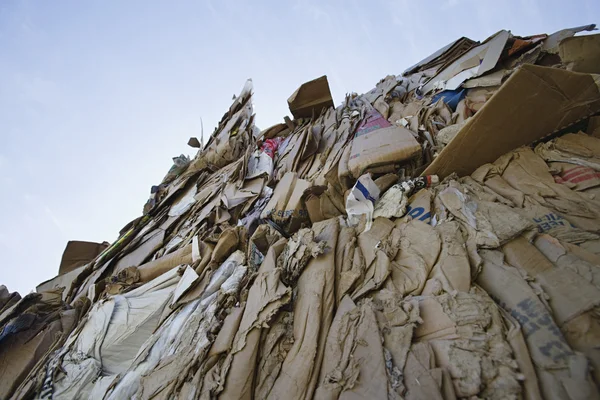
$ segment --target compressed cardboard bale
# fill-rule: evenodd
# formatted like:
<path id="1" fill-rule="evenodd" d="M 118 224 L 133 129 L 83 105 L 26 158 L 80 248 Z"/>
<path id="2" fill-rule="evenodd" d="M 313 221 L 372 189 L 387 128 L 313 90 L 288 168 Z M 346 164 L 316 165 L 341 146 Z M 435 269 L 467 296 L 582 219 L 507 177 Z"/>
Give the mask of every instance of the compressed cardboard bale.
<path id="1" fill-rule="evenodd" d="M 485 398 L 519 398 L 522 391 L 518 378 L 518 369 L 512 350 L 505 337 L 502 319 L 496 306 L 490 297 L 481 288 L 473 287 L 468 293 L 459 292 L 454 295 L 448 294 L 437 296 L 424 297 L 419 300 L 420 315 L 424 322 L 415 329 L 415 341 L 420 342 L 429 342 L 435 354 L 436 365 L 449 371 L 457 397 L 479 396 Z"/>
<path id="2" fill-rule="evenodd" d="M 119 367 L 119 357 L 131 359 L 132 348 L 115 351 L 109 338 L 97 346 L 108 359 L 104 364 L 92 357 L 77 360 L 56 340 L 30 373 L 17 390 L 21 397 L 43 397 L 40 390 L 57 398 L 310 398 L 520 398 L 535 399 L 546 398 L 594 398 L 597 394 L 589 375 L 591 363 L 598 372 L 597 342 L 598 252 L 597 218 L 600 214 L 600 186 L 594 181 L 598 157 L 588 136 L 568 134 L 532 150 L 516 151 L 466 177 L 447 181 L 438 189 L 421 190 L 403 204 L 400 220 L 378 218 L 368 230 L 364 221 L 348 227 L 344 218 L 346 194 L 363 172 L 374 174 L 375 185 L 384 193 L 393 183 L 419 171 L 438 149 L 440 129 L 470 118 L 433 163 L 445 174 L 471 172 L 485 159 L 536 139 L 600 110 L 594 77 L 557 69 L 545 69 L 523 63 L 560 63 L 558 56 L 541 55 L 541 38 L 517 38 L 504 31 L 479 47 L 468 39 L 457 41 L 421 63 L 411 77 L 388 76 L 363 96 L 349 95 L 341 106 L 333 110 L 327 80 L 323 99 L 303 85 L 293 96 L 295 118 L 259 133 L 254 124 L 249 83 L 234 101 L 206 145 L 191 163 L 182 155 L 154 195 L 145 215 L 127 226 L 118 242 L 71 281 L 64 275 L 50 284 L 69 286 L 67 298 L 91 299 L 106 306 L 135 294 L 144 281 L 170 276 L 178 281 L 163 310 L 150 318 L 157 326 L 126 371 Z M 446 103 L 421 97 L 423 87 L 459 84 L 470 74 L 493 68 L 502 52 L 502 64 L 491 73 L 463 82 L 470 92 L 453 114 Z M 272 176 L 251 163 L 257 136 L 279 142 L 272 150 Z M 24 308 L 0 289 L 1 320 L 10 320 Z M 582 27 L 555 34 L 544 42 L 548 51 L 559 52 L 559 41 Z M 513 315 L 503 315 L 471 279 L 477 277 L 498 303 Z M 381 147 L 368 142 L 367 151 L 356 157 L 357 145 L 384 132 Z M 120 308 L 116 313 L 128 313 L 130 323 L 149 307 Z M 534 228 L 556 235 L 560 242 L 540 234 L 531 244 Z M 472 55 L 493 47 L 480 66 Z M 515 269 L 497 258 L 500 245 Z M 63 322 L 67 332 L 77 323 L 74 317 Z M 115 332 L 128 325 L 111 318 Z M 236 224 L 257 232 L 251 239 Z M 574 182 L 581 176 L 594 175 L 593 180 Z M 409 140 L 396 140 L 400 130 Z M 235 254 L 236 263 L 222 262 Z M 594 133 L 593 118 L 587 127 Z"/>
<path id="3" fill-rule="evenodd" d="M 580 132 L 576 134 L 572 133 L 563 136 L 548 142 L 539 144 L 534 151 L 547 162 L 561 162 L 584 166 L 592 169 L 596 171 L 600 171 L 600 140 L 592 136 Z"/>
<path id="4" fill-rule="evenodd" d="M 597 232 L 600 221 L 600 209 L 587 198 L 563 185 L 556 183 L 543 159 L 528 148 L 520 148 L 501 157 L 492 164 L 487 164 L 478 168 L 476 180 L 485 182 L 485 177 L 491 175 L 500 175 L 513 188 L 523 193 L 529 197 L 529 203 L 543 206 L 555 211 L 576 227 L 586 231 Z"/>
<path id="5" fill-rule="evenodd" d="M 580 396 L 597 396 L 597 390 L 589 377 L 589 373 L 584 361 L 583 372 L 579 365 L 582 360 L 571 348 L 556 323 L 551 313 L 532 288 L 516 269 L 504 263 L 502 253 L 493 251 L 483 251 L 482 256 L 484 263 L 481 273 L 477 279 L 477 283 L 485 290 L 508 312 L 521 323 L 524 335 L 536 372 L 544 398 L 549 399 L 569 399 L 569 387 L 576 384 L 579 388 Z M 522 254 L 525 260 L 529 258 L 529 254 Z"/>

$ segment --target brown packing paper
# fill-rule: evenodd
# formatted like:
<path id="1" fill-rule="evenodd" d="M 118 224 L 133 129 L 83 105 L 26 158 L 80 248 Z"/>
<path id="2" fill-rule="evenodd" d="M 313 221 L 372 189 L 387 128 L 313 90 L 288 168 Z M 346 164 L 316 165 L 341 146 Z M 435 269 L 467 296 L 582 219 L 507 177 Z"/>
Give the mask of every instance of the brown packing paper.
<path id="1" fill-rule="evenodd" d="M 254 395 L 254 399 L 266 399 L 271 391 L 275 381 L 280 373 L 283 362 L 287 356 L 292 347 L 294 342 L 293 331 L 293 312 L 281 311 L 270 325 L 268 330 L 263 331 L 259 356 L 258 361 Z"/>
<path id="2" fill-rule="evenodd" d="M 501 157 L 492 164 L 481 167 L 481 169 L 487 168 L 494 173 L 501 174 L 502 178 L 512 187 L 529 196 L 524 206 L 528 208 L 539 204 L 552 210 L 562 216 L 575 227 L 593 232 L 598 230 L 600 222 L 600 208 L 579 193 L 572 190 L 566 186 L 555 182 L 544 160 L 528 148 L 522 147 Z"/>
<path id="3" fill-rule="evenodd" d="M 453 387 L 450 385 L 450 395 L 442 394 L 441 389 L 442 369 L 435 369 L 435 356 L 429 344 L 425 343 L 415 343 L 408 354 L 406 365 L 404 371 L 404 378 L 407 389 L 405 399 L 410 400 L 424 399 L 439 400 L 443 400 L 455 399 Z"/>
<path id="4" fill-rule="evenodd" d="M 360 279 L 356 283 L 352 282 L 352 284 L 355 288 L 352 292 L 350 297 L 355 301 L 371 291 L 380 288 L 391 274 L 392 269 L 390 256 L 396 254 L 399 246 L 398 241 L 398 235 L 390 235 L 394 229 L 394 225 L 390 220 L 383 218 L 377 218 L 374 221 L 370 230 L 360 233 L 357 240 L 359 253 L 355 251 L 353 260 L 352 269 L 356 275 L 360 275 Z M 392 237 L 396 239 L 392 246 L 380 246 L 383 242 Z M 388 256 L 387 251 L 391 252 Z"/>
<path id="5" fill-rule="evenodd" d="M 543 398 L 540 391 L 537 376 L 524 337 L 521 327 L 517 320 L 510 315 L 506 310 L 500 309 L 503 318 L 508 328 L 507 330 L 506 337 L 512 348 L 519 367 L 519 371 L 524 375 L 524 379 L 523 383 L 526 400 L 542 400 Z"/>
<path id="6" fill-rule="evenodd" d="M 454 293 L 457 291 L 468 292 L 470 288 L 471 278 L 471 271 L 464 237 L 461 232 L 459 224 L 453 220 L 440 224 L 435 227 L 441 241 L 441 251 L 425 285 L 422 293 L 427 295 L 436 294 L 441 289 L 449 293 Z"/>
<path id="7" fill-rule="evenodd" d="M 328 331 L 332 320 L 335 303 L 334 293 L 335 269 L 335 248 L 339 229 L 337 220 L 333 219 L 317 223 L 313 228 L 315 232 L 315 240 L 326 240 L 328 250 L 323 254 L 311 260 L 302 273 L 297 284 L 298 297 L 294 305 L 294 321 L 293 325 L 294 343 L 283 363 L 279 376 L 275 382 L 268 398 L 277 399 L 310 399 L 315 391 L 323 358 Z"/>
<path id="8" fill-rule="evenodd" d="M 570 379 L 576 379 L 582 390 L 590 386 L 591 382 L 587 380 L 585 374 L 582 376 L 575 374 L 570 361 L 575 360 L 575 355 L 546 307 L 516 269 L 503 263 L 503 257 L 502 253 L 490 251 L 484 251 L 482 255 L 484 262 L 482 270 L 477 279 L 477 283 L 492 296 L 497 303 L 520 322 L 531 357 L 534 364 L 544 398 L 549 399 L 569 399 L 563 384 Z"/>
<path id="9" fill-rule="evenodd" d="M 457 397 L 478 396 L 484 398 L 519 398 L 522 389 L 518 380 L 517 367 L 511 347 L 506 341 L 501 317 L 497 308 L 487 293 L 474 286 L 469 293 L 459 292 L 454 295 L 446 294 L 419 300 L 420 312 L 423 323 L 414 331 L 418 342 L 427 341 L 432 347 L 435 354 L 436 365 L 449 371 Z"/>
<path id="10" fill-rule="evenodd" d="M 143 236 L 139 245 L 121 258 L 119 259 L 114 268 L 115 272 L 118 272 L 126 268 L 139 266 L 151 257 L 163 244 L 165 236 L 165 231 L 161 229 L 157 229 Z"/>
<path id="11" fill-rule="evenodd" d="M 332 325 L 327 340 L 324 360 L 319 381 L 319 387 L 314 397 L 319 399 L 388 398 L 384 356 L 381 340 L 371 303 L 367 302 L 357 307 L 348 297 L 344 297 Z"/>
<path id="12" fill-rule="evenodd" d="M 563 269 L 568 269 L 576 273 L 588 282 L 600 289 L 600 257 L 595 254 L 589 252 L 579 246 L 566 243 L 562 243 L 557 239 L 549 235 L 542 234 L 536 237 L 533 243 L 538 250 L 551 262 L 556 266 Z"/>
<path id="13" fill-rule="evenodd" d="M 332 186 L 329 187 L 329 189 L 325 186 L 314 186 L 304 192 L 304 199 L 306 207 L 311 223 L 314 223 L 342 215 L 346 212 L 340 203 L 340 199 L 339 199 Z"/>
<path id="14" fill-rule="evenodd" d="M 330 327 L 326 343 L 323 362 L 320 373 L 319 385 L 314 397 L 321 399 L 337 399 L 342 391 L 347 386 L 353 385 L 358 376 L 358 367 L 355 360 L 351 358 L 352 348 L 355 344 L 356 331 L 348 314 L 356 308 L 356 304 L 346 295 L 340 303 Z M 339 337 L 346 337 L 346 340 L 340 341 Z"/>
<path id="15" fill-rule="evenodd" d="M 404 224 L 398 224 L 398 228 L 400 232 L 400 244 L 398 254 L 392 262 L 391 282 L 400 295 L 404 296 L 409 295 L 420 295 L 426 281 L 440 253 L 440 237 L 436 231 L 430 226 L 418 220 L 414 220 Z"/>
<path id="16" fill-rule="evenodd" d="M 463 128 L 424 172 L 423 175 L 438 174 L 442 179 L 454 171 L 460 176 L 469 174 L 481 165 L 492 162 L 503 154 L 522 145 L 528 144 L 593 113 L 600 111 L 600 93 L 595 78 L 591 75 L 526 64 L 511 76 L 501 88 Z"/>
<path id="17" fill-rule="evenodd" d="M 576 134 L 572 133 L 565 135 L 548 142 L 539 144 L 534 151 L 547 162 L 560 162 L 578 165 L 590 168 L 595 171 L 600 171 L 600 144 L 596 138 L 580 132 Z"/>
<path id="18" fill-rule="evenodd" d="M 576 293 L 575 297 L 581 300 L 600 296 L 600 293 L 595 296 L 591 292 L 588 282 L 594 285 L 596 289 L 600 289 L 600 264 L 591 263 L 578 257 L 575 253 L 570 251 L 555 239 L 547 235 L 539 235 L 534 242 L 537 249 L 547 257 L 558 269 L 572 271 L 579 277 L 578 282 L 571 282 L 571 287 L 577 286 L 577 290 L 572 288 L 571 293 Z M 596 383 L 600 383 L 600 350 L 596 345 L 600 339 L 600 322 L 598 318 L 598 298 L 594 308 L 587 304 L 581 304 L 578 308 L 581 314 L 571 318 L 560 327 L 567 341 L 574 350 L 582 352 L 591 362 L 594 367 L 593 372 Z M 564 298 L 558 299 L 551 303 L 554 307 L 555 302 L 568 303 Z M 561 286 L 566 286 L 570 282 L 565 278 Z M 582 249 L 574 251 L 580 253 L 586 251 Z M 552 296 L 552 291 L 547 292 Z M 577 249 L 577 246 L 570 246 Z"/>
<path id="19" fill-rule="evenodd" d="M 254 371 L 262 327 L 267 324 L 282 306 L 290 301 L 291 290 L 280 281 L 280 270 L 276 269 L 277 258 L 285 246 L 285 239 L 281 239 L 271 246 L 249 291 L 243 316 L 232 345 L 232 350 L 224 364 L 230 366 L 222 371 L 224 389 L 219 398 L 224 399 L 248 399 L 252 398 L 255 371 Z"/>
<path id="20" fill-rule="evenodd" d="M 550 303 L 556 323 L 560 327 L 570 320 L 600 305 L 600 289 L 570 268 L 558 268 L 546 259 L 546 263 L 542 264 L 541 259 L 545 259 L 544 255 L 533 245 L 526 242 L 526 238 L 519 238 L 516 242 L 518 247 L 514 249 L 515 244 L 511 243 L 504 246 L 504 250 L 510 263 L 518 266 L 537 281 L 550 298 Z"/>
<path id="21" fill-rule="evenodd" d="M 303 224 L 308 224 L 309 220 L 308 213 L 303 203 L 303 198 L 304 192 L 312 186 L 310 182 L 297 178 L 296 173 L 288 172 L 282 179 L 276 187 L 270 200 L 261 214 L 261 218 L 269 218 L 285 230 L 290 233 L 297 231 Z"/>
<path id="22" fill-rule="evenodd" d="M 389 397 L 402 396 L 406 390 L 407 378 L 402 379 L 402 371 L 407 374 L 407 360 L 413 337 L 413 332 L 417 324 L 421 323 L 418 301 L 413 298 L 401 300 L 396 292 L 389 290 L 383 289 L 376 292 L 372 295 L 380 333 L 383 338 L 385 363 L 388 377 L 388 391 Z"/>

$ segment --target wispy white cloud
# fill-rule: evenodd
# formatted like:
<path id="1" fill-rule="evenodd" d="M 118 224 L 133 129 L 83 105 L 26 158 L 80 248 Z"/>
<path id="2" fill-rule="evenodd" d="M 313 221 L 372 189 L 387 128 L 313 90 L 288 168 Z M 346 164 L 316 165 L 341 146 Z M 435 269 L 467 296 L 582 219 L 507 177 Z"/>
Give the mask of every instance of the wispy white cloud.
<path id="1" fill-rule="evenodd" d="M 20 74 L 16 77 L 15 81 L 18 86 L 17 88 L 19 97 L 24 102 L 32 103 L 46 107 L 55 107 L 63 103 L 64 97 L 58 84 L 52 80 L 37 76 L 29 76 L 24 74 Z"/>
<path id="2" fill-rule="evenodd" d="M 46 215 L 54 225 L 61 233 L 65 237 L 66 233 L 61 222 L 47 205 L 43 204 L 43 209 Z"/>
<path id="3" fill-rule="evenodd" d="M 33 210 L 37 209 L 42 211 L 43 215 L 47 218 L 63 237 L 67 237 L 64 225 L 47 204 L 46 204 L 36 196 L 32 194 L 28 193 L 24 193 L 23 198 L 28 204 L 33 207 L 28 207 Z M 25 213 L 25 220 L 29 222 L 36 220 L 30 215 Z"/>
<path id="4" fill-rule="evenodd" d="M 331 22 L 330 14 L 325 7 L 318 2 L 316 2 L 309 0 L 298 0 L 293 7 L 295 11 L 300 12 L 306 13 L 311 19 L 317 22 Z"/>
<path id="5" fill-rule="evenodd" d="M 466 0 L 444 0 L 441 5 L 441 9 L 446 10 L 453 8 L 459 5 L 465 5 Z"/>

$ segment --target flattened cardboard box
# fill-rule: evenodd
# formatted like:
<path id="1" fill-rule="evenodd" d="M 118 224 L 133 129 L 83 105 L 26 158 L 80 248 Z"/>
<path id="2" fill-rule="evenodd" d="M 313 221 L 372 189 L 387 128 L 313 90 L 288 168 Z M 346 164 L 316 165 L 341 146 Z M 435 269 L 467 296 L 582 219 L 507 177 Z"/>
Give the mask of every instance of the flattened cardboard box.
<path id="1" fill-rule="evenodd" d="M 454 172 L 461 176 L 471 174 L 477 167 L 494 161 L 502 155 L 518 147 L 529 144 L 557 130 L 568 126 L 578 120 L 600 111 L 600 94 L 598 76 L 526 64 L 514 73 L 499 90 L 484 106 L 458 133 L 439 155 L 426 169 L 422 175 L 437 175 L 442 179 Z"/>
<path id="2" fill-rule="evenodd" d="M 405 161 L 409 160 L 418 156 L 421 151 L 421 147 L 408 129 L 392 125 L 378 112 L 374 109 L 372 109 L 356 132 L 353 140 L 351 146 L 350 156 L 348 162 L 348 168 L 354 177 L 358 178 L 369 168 Z"/>
<path id="3" fill-rule="evenodd" d="M 334 105 L 326 75 L 303 84 L 292 94 L 288 100 L 289 109 L 295 119 L 304 118 L 310 118 L 314 111 L 315 116 L 319 115 L 321 111 L 325 108 L 333 107 Z"/>

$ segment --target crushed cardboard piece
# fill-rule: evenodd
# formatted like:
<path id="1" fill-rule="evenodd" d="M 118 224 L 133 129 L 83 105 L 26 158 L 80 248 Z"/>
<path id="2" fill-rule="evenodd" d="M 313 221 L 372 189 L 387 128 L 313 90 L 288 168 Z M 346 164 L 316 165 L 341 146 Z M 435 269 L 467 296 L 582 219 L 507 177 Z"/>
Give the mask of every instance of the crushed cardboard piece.
<path id="1" fill-rule="evenodd" d="M 469 121 L 431 164 L 424 170 L 423 175 L 435 174 L 443 178 L 454 172 L 460 175 L 466 175 L 485 163 L 492 162 L 503 154 L 522 145 L 526 145 L 576 121 L 600 111 L 600 94 L 598 83 L 592 75 L 577 73 L 532 65 L 524 65 L 508 79 L 479 112 Z M 533 100 L 529 96 L 535 93 Z"/>
<path id="2" fill-rule="evenodd" d="M 289 109 L 295 119 L 304 118 L 309 118 L 314 115 L 318 116 L 322 110 L 334 106 L 330 91 L 327 76 L 324 75 L 311 81 L 304 83 L 292 94 L 288 100 Z"/>

